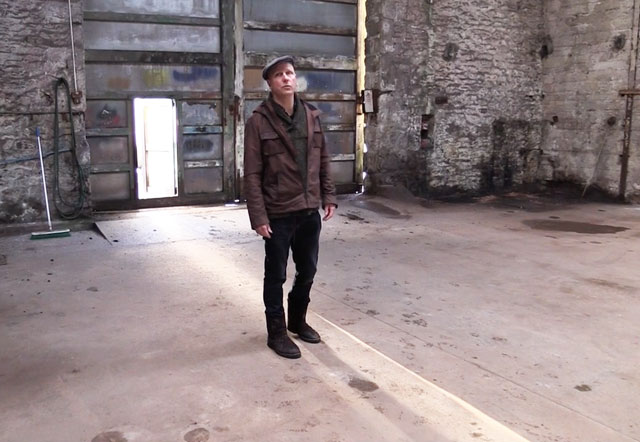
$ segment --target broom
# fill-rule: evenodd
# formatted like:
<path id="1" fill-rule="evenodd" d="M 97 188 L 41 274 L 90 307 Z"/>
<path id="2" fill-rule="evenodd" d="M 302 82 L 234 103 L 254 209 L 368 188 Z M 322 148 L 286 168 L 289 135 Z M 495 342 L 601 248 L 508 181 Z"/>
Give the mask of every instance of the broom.
<path id="1" fill-rule="evenodd" d="M 40 130 L 38 126 L 36 129 L 36 135 L 39 154 L 40 163 L 43 185 L 44 196 L 49 230 L 40 232 L 33 232 L 30 239 L 34 240 L 37 239 L 44 239 L 58 237 L 65 237 L 70 236 L 70 229 L 53 230 L 51 221 L 47 190 L 46 185 L 46 181 L 44 167 L 43 156 L 40 137 Z"/>

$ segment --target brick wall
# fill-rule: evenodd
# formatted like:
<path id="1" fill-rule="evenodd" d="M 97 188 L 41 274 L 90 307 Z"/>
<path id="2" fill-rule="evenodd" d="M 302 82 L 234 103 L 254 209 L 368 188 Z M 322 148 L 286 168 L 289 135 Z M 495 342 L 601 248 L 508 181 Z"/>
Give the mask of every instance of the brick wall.
<path id="1" fill-rule="evenodd" d="M 543 76 L 542 83 L 545 94 L 543 109 L 544 123 L 542 146 L 544 150 L 540 178 L 552 181 L 567 181 L 582 185 L 591 184 L 613 195 L 618 195 L 621 168 L 620 159 L 624 131 L 625 99 L 618 94 L 619 90 L 629 88 L 629 66 L 632 47 L 633 0 L 594 1 L 590 0 L 546 0 L 545 5 L 546 56 L 543 62 Z M 640 162 L 638 158 L 638 147 L 640 126 L 636 125 L 632 146 L 627 196 L 640 194 Z"/>
<path id="2" fill-rule="evenodd" d="M 54 84 L 58 77 L 65 77 L 74 89 L 70 40 L 68 2 L 61 0 L 44 0 L 18 1 L 0 0 L 0 61 L 2 72 L 0 110 L 0 223 L 14 223 L 46 220 L 39 161 L 33 160 L 14 162 L 14 160 L 37 156 L 35 128 L 41 127 L 44 151 L 52 150 L 54 95 Z M 84 90 L 82 31 L 81 22 L 82 14 L 80 0 L 73 0 L 72 5 L 78 74 L 78 89 Z M 64 197 L 75 202 L 76 180 L 69 173 L 73 168 L 68 153 L 60 156 L 61 184 Z M 86 167 L 89 162 L 83 122 L 84 99 L 74 107 L 79 159 Z M 70 148 L 70 126 L 65 115 L 61 124 L 61 149 Z M 50 201 L 52 201 L 53 177 L 53 156 L 45 159 Z M 61 92 L 59 96 L 61 110 L 67 110 L 66 101 Z"/>
<path id="3" fill-rule="evenodd" d="M 497 190 L 535 181 L 540 158 L 541 120 L 541 74 L 540 49 L 543 35 L 542 6 L 538 0 L 496 0 L 479 6 L 460 0 L 440 0 L 436 2 L 409 0 L 391 2 L 367 0 L 367 88 L 382 89 L 378 114 L 367 117 L 366 141 L 368 146 L 367 163 L 370 188 L 382 184 L 403 184 L 416 194 L 432 194 L 457 192 L 472 193 Z"/>

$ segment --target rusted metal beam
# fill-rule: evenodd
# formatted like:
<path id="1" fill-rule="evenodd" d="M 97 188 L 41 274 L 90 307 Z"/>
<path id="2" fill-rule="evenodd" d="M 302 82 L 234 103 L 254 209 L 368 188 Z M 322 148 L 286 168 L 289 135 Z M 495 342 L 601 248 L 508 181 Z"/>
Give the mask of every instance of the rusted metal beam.
<path id="1" fill-rule="evenodd" d="M 293 54 L 295 57 L 297 69 L 319 69 L 342 70 L 346 70 L 357 71 L 357 66 L 356 57 L 344 56 L 334 56 L 330 57 L 297 55 Z M 245 67 L 255 67 L 262 68 L 274 55 L 273 53 L 269 54 L 264 54 L 252 52 L 245 52 Z"/>
<path id="2" fill-rule="evenodd" d="M 126 51 L 104 50 L 85 50 L 85 61 L 91 63 L 91 62 L 110 63 L 151 63 L 201 65 L 218 65 L 222 63 L 222 55 L 218 53 L 200 53 L 178 52 L 152 51 Z"/>
<path id="3" fill-rule="evenodd" d="M 221 92 L 192 92 L 186 91 L 182 92 L 170 91 L 159 91 L 137 90 L 138 91 L 110 92 L 101 92 L 97 94 L 86 97 L 91 100 L 114 100 L 129 99 L 143 96 L 147 98 L 159 97 L 160 98 L 165 98 L 169 96 L 174 99 L 195 100 L 218 100 L 222 98 Z"/>

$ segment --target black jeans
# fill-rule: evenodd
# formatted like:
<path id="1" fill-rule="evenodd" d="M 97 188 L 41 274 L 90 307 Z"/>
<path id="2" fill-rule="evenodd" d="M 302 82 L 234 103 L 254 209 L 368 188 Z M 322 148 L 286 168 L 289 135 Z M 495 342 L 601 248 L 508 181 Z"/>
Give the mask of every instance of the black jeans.
<path id="1" fill-rule="evenodd" d="M 288 298 L 298 303 L 308 303 L 310 291 L 317 268 L 319 245 L 319 239 L 321 228 L 321 218 L 318 210 L 311 213 L 296 214 L 270 219 L 271 238 L 265 238 L 265 267 L 263 293 L 266 315 L 277 315 L 284 314 L 283 301 L 283 285 L 286 280 L 286 273 L 289 250 L 290 248 L 296 269 L 295 279 Z"/>

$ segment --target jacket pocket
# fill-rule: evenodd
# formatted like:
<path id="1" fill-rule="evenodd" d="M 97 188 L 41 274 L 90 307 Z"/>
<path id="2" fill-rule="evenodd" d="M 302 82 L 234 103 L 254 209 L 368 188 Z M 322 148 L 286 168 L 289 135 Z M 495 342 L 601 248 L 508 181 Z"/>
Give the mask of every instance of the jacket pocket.
<path id="1" fill-rule="evenodd" d="M 282 143 L 277 133 L 273 131 L 265 131 L 260 133 L 260 140 L 262 148 L 263 158 L 263 190 L 268 198 L 273 199 L 277 198 L 278 176 L 283 169 L 283 162 L 285 158 L 285 147 Z"/>
<path id="2" fill-rule="evenodd" d="M 261 143 L 263 147 L 263 151 L 266 155 L 270 155 L 274 154 L 279 153 L 284 150 L 284 147 L 280 141 L 278 134 L 275 132 L 270 131 L 260 132 L 260 137 Z"/>
<path id="3" fill-rule="evenodd" d="M 324 136 L 320 123 L 316 119 L 314 126 L 312 137 L 312 146 L 316 148 L 321 148 L 324 140 Z"/>

